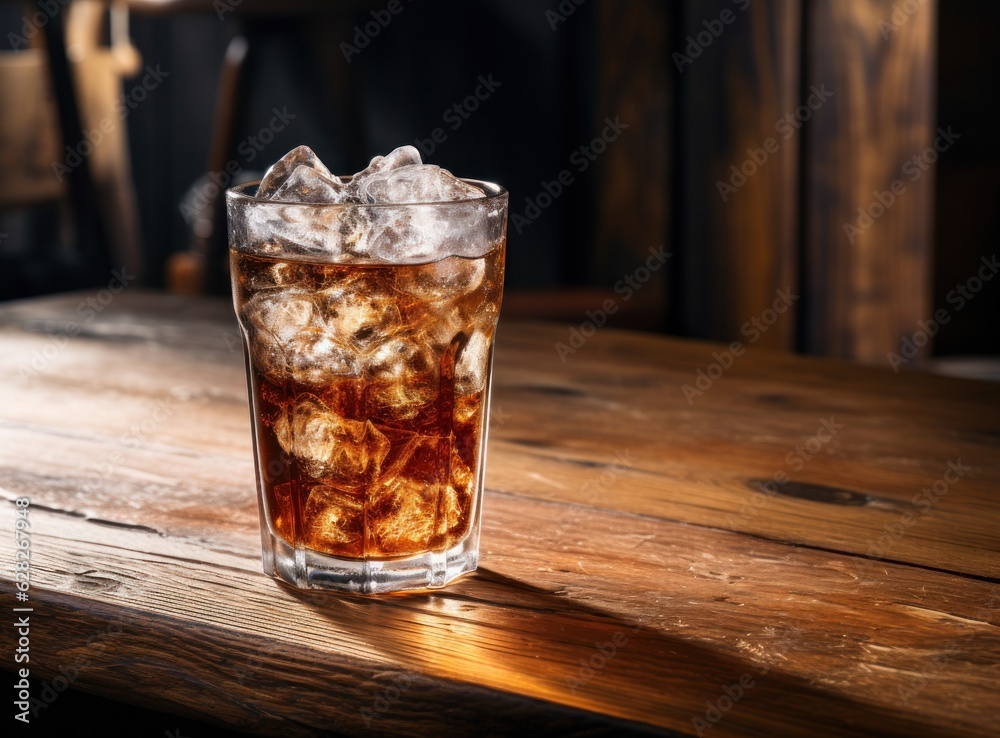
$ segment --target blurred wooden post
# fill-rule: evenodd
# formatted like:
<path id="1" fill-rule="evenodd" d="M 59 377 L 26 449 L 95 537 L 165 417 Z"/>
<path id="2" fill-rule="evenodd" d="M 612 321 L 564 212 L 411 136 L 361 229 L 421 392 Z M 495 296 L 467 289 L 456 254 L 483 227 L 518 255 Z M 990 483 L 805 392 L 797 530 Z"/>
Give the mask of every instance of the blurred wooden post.
<path id="1" fill-rule="evenodd" d="M 914 163 L 935 140 L 934 105 L 936 0 L 815 0 L 807 21 L 808 77 L 834 91 L 831 115 L 817 116 L 810 126 L 804 158 L 806 177 L 805 218 L 805 348 L 814 353 L 886 364 L 889 351 L 899 352 L 902 337 L 912 337 L 919 321 L 931 318 L 929 271 L 932 257 L 933 163 Z M 938 153 L 932 150 L 926 157 L 936 159 Z"/>
<path id="2" fill-rule="evenodd" d="M 65 15 L 68 11 L 58 4 L 54 13 L 39 0 L 37 6 L 44 17 L 49 18 L 42 28 L 45 41 L 45 48 L 56 101 L 56 110 L 63 143 L 67 151 L 77 152 L 79 162 L 65 174 L 73 200 L 73 209 L 76 233 L 84 265 L 83 269 L 93 280 L 104 280 L 115 265 L 115 259 L 93 178 L 91 162 L 87 156 L 79 153 L 85 151 L 82 119 L 65 43 Z"/>
<path id="3" fill-rule="evenodd" d="M 735 1 L 727 0 L 686 0 L 681 7 L 683 19 L 672 45 L 670 63 L 678 78 L 677 212 L 678 222 L 672 328 L 682 333 L 729 341 L 740 340 L 774 348 L 792 349 L 795 343 L 796 309 L 787 310 L 763 331 L 742 332 L 742 327 L 772 307 L 779 291 L 797 293 L 798 166 L 801 129 L 781 122 L 805 102 L 800 96 L 801 0 Z"/>
<path id="4" fill-rule="evenodd" d="M 669 68 L 669 8 L 659 0 L 637 0 L 628 3 L 600 0 L 598 7 L 598 48 L 600 73 L 595 128 L 599 131 L 605 126 L 604 118 L 618 119 L 629 128 L 601 155 L 595 262 L 595 273 L 608 280 L 604 286 L 612 289 L 625 275 L 641 280 L 645 273 L 635 271 L 646 267 L 652 251 L 671 251 L 668 241 L 669 203 L 669 137 L 671 130 L 671 97 Z M 623 313 L 631 316 L 628 325 L 660 329 L 666 312 L 667 278 L 672 260 L 662 260 L 652 269 L 648 280 L 638 290 L 613 295 Z"/>

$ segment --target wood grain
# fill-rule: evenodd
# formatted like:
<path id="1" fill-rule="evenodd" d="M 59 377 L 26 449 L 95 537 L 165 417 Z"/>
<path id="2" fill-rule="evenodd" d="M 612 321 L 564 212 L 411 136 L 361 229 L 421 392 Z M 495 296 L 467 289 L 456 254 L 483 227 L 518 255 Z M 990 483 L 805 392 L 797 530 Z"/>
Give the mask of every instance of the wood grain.
<path id="1" fill-rule="evenodd" d="M 698 720 L 743 677 L 754 682 L 711 729 L 711 735 L 993 735 L 1000 659 L 1000 387 L 784 355 L 754 346 L 690 405 L 683 392 L 722 346 L 601 330 L 563 364 L 553 347 L 567 328 L 502 322 L 497 357 L 481 570 L 441 592 L 374 598 L 296 592 L 262 576 L 243 372 L 228 304 L 126 292 L 87 321 L 83 294 L 15 304 L 0 310 L 0 490 L 8 500 L 24 494 L 32 499 L 32 674 L 51 679 L 61 666 L 83 661 L 75 688 L 267 735 L 368 734 L 508 735 L 521 730 L 587 735 L 649 731 L 695 734 Z M 911 500 L 956 461 L 970 468 L 878 558 L 865 557 L 867 543 L 918 509 Z M 771 480 L 781 470 L 791 479 L 751 507 L 753 480 Z M 799 470 L 785 458 L 796 446 L 817 451 Z M 4 546 L 2 591 L 11 591 L 12 547 Z M 13 506 L 1 505 L 2 530 L 12 530 Z M 837 431 L 816 447 L 824 419 Z M 62 343 L 57 336 L 75 322 L 80 334 Z"/>
<path id="2" fill-rule="evenodd" d="M 678 255 L 672 267 L 678 270 L 675 327 L 686 334 L 728 341 L 746 339 L 740 327 L 773 304 L 776 289 L 797 291 L 798 249 L 797 245 L 799 137 L 794 129 L 788 139 L 775 126 L 802 103 L 799 87 L 800 0 L 778 0 L 745 4 L 715 0 L 683 3 L 684 21 L 675 38 L 671 65 L 677 72 L 679 117 L 677 153 L 676 216 L 679 220 Z M 793 348 L 797 315 L 791 310 L 758 339 L 761 347 Z M 736 188 L 721 193 L 719 183 Z M 756 162 L 750 157 L 760 149 Z M 773 140 L 770 153 L 764 149 Z"/>
<path id="3" fill-rule="evenodd" d="M 911 336 L 918 328 L 918 321 L 931 319 L 930 276 L 932 257 L 934 166 L 930 161 L 906 164 L 931 146 L 935 136 L 936 0 L 920 2 L 913 13 L 903 12 L 894 0 L 822 0 L 810 5 L 807 66 L 809 77 L 835 91 L 828 115 L 818 116 L 810 127 L 805 157 L 805 244 L 807 305 L 804 311 L 808 349 L 816 353 L 885 364 L 889 352 L 899 352 L 902 338 Z M 900 193 L 891 193 L 893 181 L 906 188 Z M 866 221 L 859 208 L 877 217 Z M 949 154 L 932 151 L 933 159 Z M 925 347 L 917 358 L 929 354 Z"/>
<path id="4" fill-rule="evenodd" d="M 618 118 L 630 128 L 601 156 L 595 257 L 592 271 L 607 282 L 602 285 L 610 290 L 625 275 L 631 275 L 648 261 L 650 249 L 672 251 L 669 242 L 670 160 L 670 141 L 673 92 L 668 54 L 671 25 L 670 7 L 656 0 L 645 0 L 624 4 L 608 0 L 600 0 L 597 6 L 599 74 L 596 131 L 605 128 L 604 117 Z M 607 295 L 605 299 L 614 299 L 622 310 L 611 322 L 650 329 L 662 328 L 666 319 L 668 263 L 654 272 L 630 305 L 620 299 L 621 295 Z M 575 314 L 577 324 L 586 315 L 583 309 Z M 602 299 L 587 306 L 590 310 L 604 304 Z M 633 317 L 638 311 L 644 319 Z"/>

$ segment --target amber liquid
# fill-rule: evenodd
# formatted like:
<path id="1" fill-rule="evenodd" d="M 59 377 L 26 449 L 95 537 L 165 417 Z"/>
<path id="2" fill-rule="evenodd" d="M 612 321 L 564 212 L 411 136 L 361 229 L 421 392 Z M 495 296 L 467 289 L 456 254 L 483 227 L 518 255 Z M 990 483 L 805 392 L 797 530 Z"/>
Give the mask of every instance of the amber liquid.
<path id="1" fill-rule="evenodd" d="M 466 537 L 477 515 L 493 336 L 502 293 L 503 243 L 479 259 L 453 257 L 421 265 L 333 264 L 286 260 L 232 250 L 232 267 L 235 301 L 243 330 L 252 403 L 258 476 L 266 524 L 290 545 L 349 559 L 392 558 L 448 549 Z"/>

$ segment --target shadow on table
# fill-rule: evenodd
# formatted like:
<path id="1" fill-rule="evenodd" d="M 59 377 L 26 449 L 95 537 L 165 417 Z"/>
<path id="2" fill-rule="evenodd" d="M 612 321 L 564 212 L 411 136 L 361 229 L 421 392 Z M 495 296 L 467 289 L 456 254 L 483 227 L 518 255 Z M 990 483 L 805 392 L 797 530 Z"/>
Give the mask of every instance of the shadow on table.
<path id="1" fill-rule="evenodd" d="M 565 592 L 544 589 L 482 567 L 476 572 L 440 590 L 374 597 L 283 589 L 341 629 L 372 645 L 396 666 L 382 667 L 372 678 L 373 705 L 405 718 L 439 705 L 444 686 L 463 696 L 449 707 L 457 724 L 470 724 L 501 712 L 505 730 L 543 728 L 608 730 L 616 733 L 676 730 L 697 735 L 723 722 L 736 731 L 794 735 L 822 724 L 827 735 L 856 735 L 860 733 L 928 734 L 929 726 L 913 719 L 902 704 L 896 709 L 853 702 L 781 670 L 780 639 L 776 639 L 771 653 L 756 645 L 753 661 L 719 653 L 681 635 L 643 625 L 602 609 L 598 604 L 571 599 Z M 823 663 L 821 653 L 811 663 Z"/>

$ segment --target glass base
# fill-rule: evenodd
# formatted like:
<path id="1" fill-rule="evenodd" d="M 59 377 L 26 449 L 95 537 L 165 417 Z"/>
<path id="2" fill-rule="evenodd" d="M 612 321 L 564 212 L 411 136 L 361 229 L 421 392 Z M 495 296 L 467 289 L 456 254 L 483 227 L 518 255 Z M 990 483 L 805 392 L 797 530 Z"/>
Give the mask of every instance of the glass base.
<path id="1" fill-rule="evenodd" d="M 265 534 L 263 542 L 263 569 L 265 574 L 302 589 L 326 589 L 365 594 L 384 593 L 427 588 L 441 588 L 454 579 L 478 568 L 478 541 L 475 535 L 467 536 L 465 540 L 447 551 L 425 553 L 399 559 L 370 560 L 342 559 L 302 548 L 296 549 L 276 536 Z"/>

